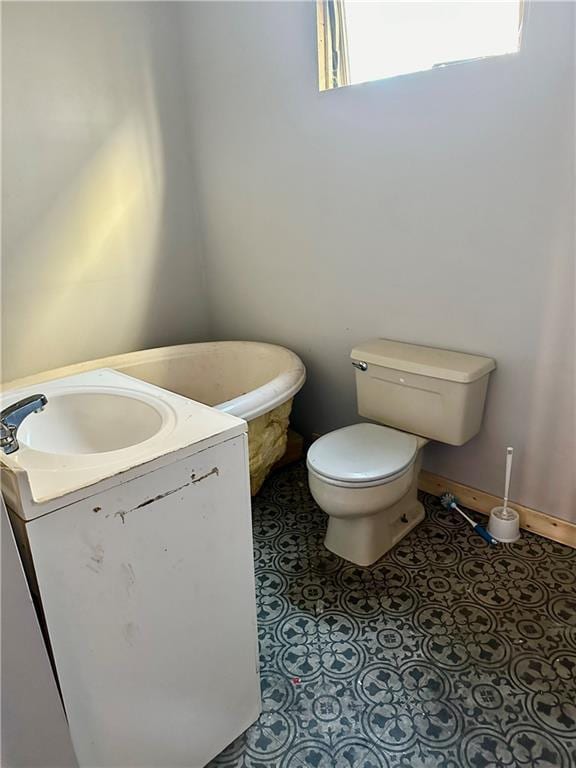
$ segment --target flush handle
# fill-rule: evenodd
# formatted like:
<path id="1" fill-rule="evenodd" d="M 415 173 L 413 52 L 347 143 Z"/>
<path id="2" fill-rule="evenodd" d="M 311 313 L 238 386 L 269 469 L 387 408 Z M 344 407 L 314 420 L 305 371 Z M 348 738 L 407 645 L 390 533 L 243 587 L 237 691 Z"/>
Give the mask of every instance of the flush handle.
<path id="1" fill-rule="evenodd" d="M 356 368 L 361 371 L 366 371 L 368 367 L 367 363 L 362 361 L 352 361 L 352 365 Z"/>

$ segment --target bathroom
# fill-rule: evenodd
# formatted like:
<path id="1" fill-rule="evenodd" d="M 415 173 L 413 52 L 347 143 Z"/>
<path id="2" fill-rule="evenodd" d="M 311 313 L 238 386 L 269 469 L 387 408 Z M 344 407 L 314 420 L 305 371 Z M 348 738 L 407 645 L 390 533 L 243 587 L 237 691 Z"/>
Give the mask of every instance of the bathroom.
<path id="1" fill-rule="evenodd" d="M 246 419 L 250 459 L 269 458 L 252 471 L 252 493 L 239 477 L 238 504 L 246 513 L 242 531 L 247 613 L 257 619 L 257 700 L 222 734 L 225 701 L 199 669 L 196 699 L 213 705 L 214 737 L 203 758 L 171 751 L 187 708 L 180 689 L 157 706 L 158 727 L 145 734 L 149 760 L 108 757 L 97 763 L 78 749 L 97 717 L 71 706 L 56 640 L 33 610 L 7 516 L 2 509 L 2 765 L 11 767 L 160 766 L 271 768 L 470 768 L 576 766 L 576 573 L 575 252 L 575 8 L 572 2 L 504 2 L 522 16 L 518 51 L 494 56 L 460 55 L 457 62 L 320 90 L 318 31 L 325 2 L 215 2 L 5 2 L 2 6 L 3 135 L 2 362 L 3 397 L 20 388 L 47 394 L 47 408 L 21 423 L 21 443 L 50 412 L 52 387 L 61 377 L 87 376 L 104 369 L 172 392 L 163 367 L 146 371 L 148 350 L 190 350 L 192 388 L 175 392 L 207 406 L 216 419 L 221 404 L 234 440 L 245 441 Z M 363 416 L 356 398 L 362 357 L 351 353 L 376 338 L 492 360 L 478 433 L 459 445 L 431 438 L 419 454 L 423 471 L 412 473 L 426 517 L 371 565 L 358 565 L 324 546 L 328 516 L 310 494 L 306 453 L 338 430 L 367 420 L 402 433 L 402 425 Z M 522 525 L 517 542 L 490 545 L 439 498 L 447 490 L 473 521 L 487 527 L 489 510 L 503 501 L 507 447 L 514 447 L 510 499 Z M 92 504 L 89 520 L 113 527 L 127 549 L 136 512 L 106 520 Z M 145 641 L 127 618 L 122 652 L 136 653 Z M 182 492 L 206 494 L 226 477 L 221 471 Z M 205 581 L 226 585 L 226 567 L 207 566 Z M 141 574 L 135 565 L 136 585 L 125 571 L 126 600 L 140 594 Z M 94 550 L 92 564 L 106 574 L 112 555 Z M 114 710 L 120 722 L 130 708 L 119 688 Z M 173 534 L 174 564 L 192 559 Z M 117 671 L 113 656 L 98 658 L 108 681 Z M 203 631 L 208 645 L 221 640 L 208 623 Z M 424 3 L 376 3 L 419 11 Z M 4 470 L 11 460 L 2 456 L 4 494 L 12 494 Z M 94 702 L 92 685 L 73 693 Z M 278 365 L 262 361 L 271 348 L 278 353 Z M 61 542 L 56 560 L 75 554 Z M 60 514 L 58 510 L 25 524 L 33 526 Z M 187 636 L 172 637 L 186 655 Z M 60 657 L 73 664 L 76 645 Z M 222 342 L 239 343 L 216 357 Z M 177 599 L 194 590 L 182 581 Z M 101 643 L 114 626 L 102 623 Z M 84 713 L 82 737 L 73 731 Z M 146 500 L 161 493 L 150 483 Z"/>

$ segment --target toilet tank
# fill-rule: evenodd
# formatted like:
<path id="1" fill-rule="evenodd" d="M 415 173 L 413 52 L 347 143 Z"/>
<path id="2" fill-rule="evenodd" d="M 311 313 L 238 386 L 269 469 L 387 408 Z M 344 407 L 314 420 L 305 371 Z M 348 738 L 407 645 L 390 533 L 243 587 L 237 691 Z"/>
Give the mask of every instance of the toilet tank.
<path id="1" fill-rule="evenodd" d="M 478 433 L 481 425 L 489 376 L 496 366 L 492 358 L 382 339 L 376 339 L 360 344 L 352 350 L 351 357 L 356 370 L 356 383 L 359 415 L 369 419 L 417 435 L 452 445 L 462 445 Z"/>

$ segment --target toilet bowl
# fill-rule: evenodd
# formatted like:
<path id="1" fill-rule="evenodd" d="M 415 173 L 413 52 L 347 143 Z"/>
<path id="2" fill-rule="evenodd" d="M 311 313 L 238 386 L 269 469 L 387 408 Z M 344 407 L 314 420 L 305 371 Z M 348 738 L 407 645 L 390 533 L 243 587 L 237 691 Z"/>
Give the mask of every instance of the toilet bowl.
<path id="1" fill-rule="evenodd" d="M 307 462 L 310 491 L 317 504 L 329 517 L 325 546 L 334 553 L 353 563 L 364 566 L 374 563 L 424 517 L 424 509 L 417 499 L 417 482 L 421 450 L 426 440 L 381 425 L 362 423 L 337 430 L 322 437 L 313 444 L 308 453 Z"/>

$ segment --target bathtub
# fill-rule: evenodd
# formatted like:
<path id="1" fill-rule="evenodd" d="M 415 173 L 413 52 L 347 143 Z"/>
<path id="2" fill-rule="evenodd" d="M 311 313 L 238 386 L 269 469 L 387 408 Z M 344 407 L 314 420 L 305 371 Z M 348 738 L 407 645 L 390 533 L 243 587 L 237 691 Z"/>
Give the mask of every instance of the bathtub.
<path id="1" fill-rule="evenodd" d="M 111 368 L 244 419 L 248 422 L 251 491 L 253 495 L 259 490 L 270 469 L 285 453 L 289 420 L 293 398 L 305 382 L 305 368 L 300 358 L 288 349 L 275 345 L 255 342 L 223 341 L 171 346 L 117 355 L 55 369 L 11 382 L 3 386 L 3 390 L 18 388 L 98 368 Z"/>

